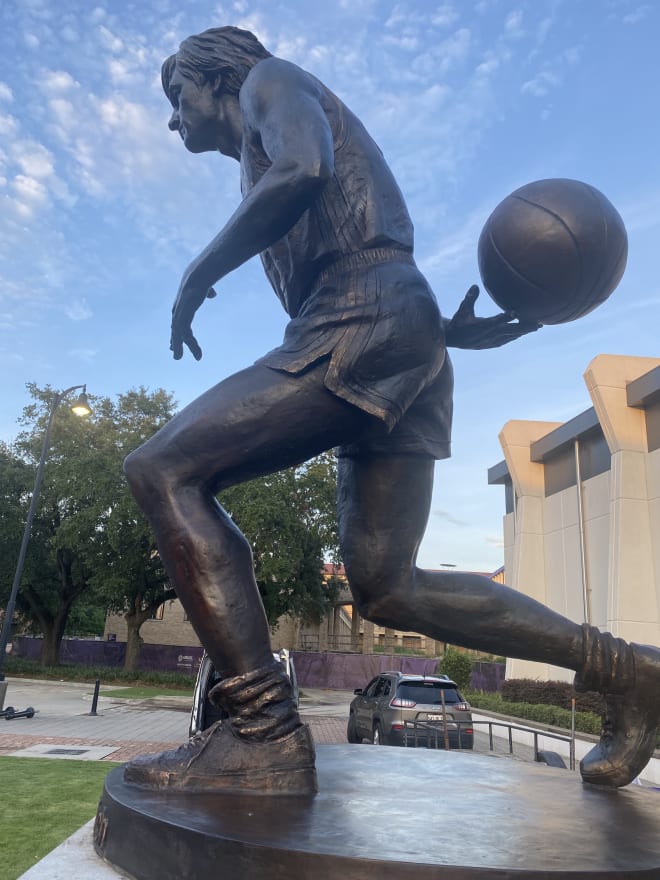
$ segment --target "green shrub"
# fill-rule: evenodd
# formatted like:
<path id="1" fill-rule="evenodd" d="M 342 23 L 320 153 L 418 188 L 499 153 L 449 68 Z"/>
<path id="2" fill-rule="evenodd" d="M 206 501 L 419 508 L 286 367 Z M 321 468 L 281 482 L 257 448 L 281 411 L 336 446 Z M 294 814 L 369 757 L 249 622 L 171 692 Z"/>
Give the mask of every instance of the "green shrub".
<path id="1" fill-rule="evenodd" d="M 105 684 L 117 682 L 122 683 L 164 685 L 189 691 L 194 681 L 194 674 L 171 671 L 143 670 L 128 672 L 119 667 L 68 665 L 61 665 L 50 667 L 43 666 L 36 660 L 7 656 L 3 670 L 8 675 L 43 679 L 85 682 L 92 682 L 99 679 Z"/>
<path id="2" fill-rule="evenodd" d="M 600 694 L 593 692 L 582 693 L 576 692 L 571 683 L 559 681 L 540 681 L 524 679 L 510 679 L 503 682 L 501 690 L 503 699 L 515 703 L 521 703 L 546 704 L 570 710 L 572 697 L 576 699 L 576 711 L 588 712 L 601 716 L 605 709 L 604 700 Z"/>
<path id="3" fill-rule="evenodd" d="M 455 682 L 461 690 L 465 690 L 469 687 L 472 668 L 472 662 L 468 655 L 458 651 L 450 645 L 438 666 L 438 672 L 446 675 Z"/>
<path id="4" fill-rule="evenodd" d="M 488 694 L 480 692 L 467 692 L 466 697 L 474 709 L 482 709 L 522 720 L 570 730 L 571 724 L 571 714 L 570 710 L 547 704 L 537 704 L 521 702 L 513 702 L 503 699 L 502 694 Z M 575 719 L 575 725 L 576 731 L 595 735 L 599 735 L 602 727 L 602 719 L 599 715 L 588 712 L 576 712 Z"/>

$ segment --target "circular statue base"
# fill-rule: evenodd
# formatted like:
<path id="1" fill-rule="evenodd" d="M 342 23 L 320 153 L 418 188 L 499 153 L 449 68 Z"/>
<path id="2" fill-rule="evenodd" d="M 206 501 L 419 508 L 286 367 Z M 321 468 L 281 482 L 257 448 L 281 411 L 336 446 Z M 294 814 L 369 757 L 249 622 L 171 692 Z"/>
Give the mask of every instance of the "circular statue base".
<path id="1" fill-rule="evenodd" d="M 320 793 L 312 798 L 148 792 L 123 783 L 122 768 L 116 768 L 107 777 L 94 832 L 98 855 L 139 880 L 178 880 L 195 877 L 234 880 L 394 880 L 424 878 L 439 880 L 536 880 L 553 878 L 625 880 L 660 877 L 660 793 L 635 786 L 613 791 L 582 784 L 578 773 L 501 758 L 466 753 L 363 746 L 320 746 L 316 752 Z"/>

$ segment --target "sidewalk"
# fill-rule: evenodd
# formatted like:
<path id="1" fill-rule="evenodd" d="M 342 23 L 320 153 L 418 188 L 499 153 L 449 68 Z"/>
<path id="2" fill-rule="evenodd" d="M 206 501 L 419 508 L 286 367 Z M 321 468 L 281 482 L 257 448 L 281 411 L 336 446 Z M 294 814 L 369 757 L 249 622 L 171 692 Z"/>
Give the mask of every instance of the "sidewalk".
<path id="1" fill-rule="evenodd" d="M 138 755 L 157 752 L 178 746 L 187 739 L 191 701 L 189 697 L 164 697 L 141 700 L 115 698 L 111 692 L 124 686 L 102 685 L 96 716 L 90 715 L 94 686 L 90 683 L 20 679 L 9 679 L 5 703 L 19 710 L 31 705 L 35 710 L 34 718 L 0 719 L 0 755 L 17 755 L 125 762 Z M 346 727 L 353 691 L 304 688 L 300 703 L 300 715 L 310 727 L 316 745 L 346 744 Z M 509 757 L 508 741 L 496 732 L 492 751 L 484 727 L 475 726 L 474 752 Z M 526 742 L 517 742 L 512 756 L 514 760 L 534 761 L 533 747 Z"/>
<path id="2" fill-rule="evenodd" d="M 64 757 L 125 762 L 136 756 L 178 746 L 187 739 L 191 699 L 184 697 L 169 697 L 145 700 L 131 700 L 116 698 L 107 693 L 99 698 L 96 715 L 90 715 L 94 685 L 81 683 L 17 679 L 9 679 L 5 707 L 11 704 L 17 711 L 32 706 L 35 710 L 34 718 L 0 719 L 0 755 L 21 753 L 45 757 Z M 352 695 L 348 692 L 313 690 L 306 693 L 301 702 L 301 714 L 310 727 L 316 744 L 344 743 L 349 700 Z M 111 686 L 102 686 L 102 692 L 111 691 Z"/>

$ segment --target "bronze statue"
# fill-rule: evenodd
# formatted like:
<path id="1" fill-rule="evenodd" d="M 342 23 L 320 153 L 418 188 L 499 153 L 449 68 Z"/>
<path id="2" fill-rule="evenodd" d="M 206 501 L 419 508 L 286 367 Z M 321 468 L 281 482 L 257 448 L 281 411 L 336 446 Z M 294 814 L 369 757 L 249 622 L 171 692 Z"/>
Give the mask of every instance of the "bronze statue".
<path id="1" fill-rule="evenodd" d="M 196 313 L 223 277 L 259 253 L 269 280 L 290 317 L 283 343 L 251 366 L 208 390 L 127 459 L 125 468 L 133 492 L 153 527 L 162 559 L 186 611 L 222 679 L 210 694 L 230 716 L 174 751 L 130 762 L 124 779 L 151 788 L 309 793 L 315 790 L 314 747 L 306 727 L 301 724 L 288 681 L 272 656 L 267 623 L 254 577 L 250 547 L 215 497 L 226 486 L 302 462 L 330 447 L 338 447 L 338 515 L 344 565 L 360 614 L 383 626 L 417 632 L 470 648 L 574 669 L 579 686 L 605 695 L 608 713 L 601 740 L 580 765 L 585 781 L 610 786 L 624 786 L 640 773 L 653 752 L 660 715 L 660 652 L 570 621 L 524 595 L 479 575 L 417 569 L 416 555 L 428 518 L 435 460 L 449 456 L 453 374 L 446 346 L 478 349 L 502 345 L 538 328 L 505 313 L 489 319 L 473 315 L 478 288 L 472 287 L 453 319 L 442 319 L 433 294 L 413 259 L 413 227 L 400 191 L 380 151 L 358 119 L 328 88 L 299 67 L 271 55 L 251 33 L 227 26 L 187 38 L 163 66 L 161 82 L 174 109 L 169 124 L 191 152 L 218 151 L 241 162 L 242 201 L 224 227 L 184 272 L 173 309 L 171 349 L 178 360 L 186 346 L 197 360 L 203 354 L 190 326 Z"/>

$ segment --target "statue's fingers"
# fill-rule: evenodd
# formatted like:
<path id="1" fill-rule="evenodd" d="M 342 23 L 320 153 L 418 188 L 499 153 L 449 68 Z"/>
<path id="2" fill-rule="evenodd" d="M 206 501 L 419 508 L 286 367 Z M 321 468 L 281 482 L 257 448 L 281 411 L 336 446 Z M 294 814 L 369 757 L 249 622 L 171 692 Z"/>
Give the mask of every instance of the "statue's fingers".
<path id="1" fill-rule="evenodd" d="M 193 334 L 190 332 L 185 335 L 183 340 L 189 349 L 195 360 L 199 361 L 202 357 L 202 352 L 201 348 Z"/>
<path id="2" fill-rule="evenodd" d="M 173 331 L 171 336 L 170 345 L 170 349 L 173 353 L 173 356 L 175 360 L 181 359 L 183 355 L 183 342 L 180 334 Z"/>

